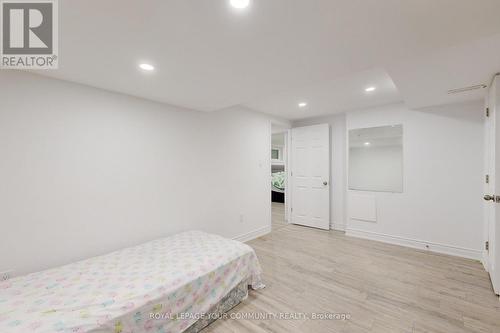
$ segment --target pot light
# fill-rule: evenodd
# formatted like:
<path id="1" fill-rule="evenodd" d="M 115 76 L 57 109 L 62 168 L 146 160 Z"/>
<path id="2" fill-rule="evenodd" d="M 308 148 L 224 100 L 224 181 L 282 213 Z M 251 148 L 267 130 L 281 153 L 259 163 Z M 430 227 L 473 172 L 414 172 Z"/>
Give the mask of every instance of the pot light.
<path id="1" fill-rule="evenodd" d="M 298 106 L 301 108 L 303 108 L 307 106 L 307 103 L 305 102 L 302 102 L 298 103 Z"/>
<path id="2" fill-rule="evenodd" d="M 231 6 L 237 9 L 243 9 L 249 6 L 250 0 L 230 0 L 230 2 Z"/>
<path id="3" fill-rule="evenodd" d="M 369 142 L 364 142 L 365 147 L 366 146 L 370 146 L 372 144 Z"/>
<path id="4" fill-rule="evenodd" d="M 372 87 L 368 87 L 364 90 L 367 92 L 372 92 L 376 90 L 376 87 L 370 86 Z"/>
<path id="5" fill-rule="evenodd" d="M 143 63 L 138 66 L 143 70 L 148 71 L 153 71 L 155 69 L 154 66 L 151 65 L 146 63 Z"/>

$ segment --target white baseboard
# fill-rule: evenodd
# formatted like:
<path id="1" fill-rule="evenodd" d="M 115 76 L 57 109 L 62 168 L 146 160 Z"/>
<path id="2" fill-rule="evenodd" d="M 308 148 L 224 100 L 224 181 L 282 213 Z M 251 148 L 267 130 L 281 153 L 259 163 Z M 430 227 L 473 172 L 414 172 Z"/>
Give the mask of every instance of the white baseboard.
<path id="1" fill-rule="evenodd" d="M 481 262 L 484 268 L 487 272 L 489 271 L 488 262 L 488 252 L 487 252 L 483 250 L 482 253 L 482 255 Z"/>
<path id="2" fill-rule="evenodd" d="M 235 240 L 242 242 L 247 242 L 254 239 L 262 236 L 267 234 L 271 232 L 271 226 L 265 226 L 244 234 L 231 238 Z"/>
<path id="3" fill-rule="evenodd" d="M 331 224 L 331 229 L 339 231 L 345 231 L 346 229 L 346 225 L 345 223 L 333 222 Z"/>
<path id="4" fill-rule="evenodd" d="M 480 250 L 471 249 L 436 243 L 401 237 L 355 229 L 347 228 L 346 231 L 346 235 L 348 236 L 372 240 L 413 248 L 444 254 L 466 258 L 477 260 L 482 260 L 482 251 Z"/>

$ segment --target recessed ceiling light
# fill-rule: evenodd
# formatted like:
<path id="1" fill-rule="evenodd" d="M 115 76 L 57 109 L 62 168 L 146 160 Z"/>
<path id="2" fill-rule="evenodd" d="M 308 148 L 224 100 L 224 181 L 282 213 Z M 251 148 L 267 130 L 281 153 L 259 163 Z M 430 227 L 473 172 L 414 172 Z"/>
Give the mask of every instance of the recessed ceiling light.
<path id="1" fill-rule="evenodd" d="M 249 6 L 250 0 L 230 0 L 230 2 L 231 6 L 237 9 L 243 9 Z"/>
<path id="2" fill-rule="evenodd" d="M 148 71 L 153 71 L 155 69 L 154 66 L 151 65 L 146 63 L 143 63 L 138 66 L 143 70 Z"/>
<path id="3" fill-rule="evenodd" d="M 307 106 L 307 103 L 305 102 L 302 102 L 298 103 L 298 106 L 301 108 L 303 108 Z"/>
<path id="4" fill-rule="evenodd" d="M 372 144 L 369 142 L 365 142 L 364 144 L 365 146 L 369 146 Z"/>
<path id="5" fill-rule="evenodd" d="M 367 92 L 372 92 L 376 90 L 376 87 L 375 87 L 371 86 L 373 87 L 368 87 L 364 90 Z"/>

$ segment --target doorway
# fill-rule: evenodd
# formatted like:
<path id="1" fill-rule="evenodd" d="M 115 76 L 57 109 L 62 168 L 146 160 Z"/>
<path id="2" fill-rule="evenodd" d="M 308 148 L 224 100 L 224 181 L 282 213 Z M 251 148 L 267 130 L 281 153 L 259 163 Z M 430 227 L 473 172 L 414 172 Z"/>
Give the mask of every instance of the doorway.
<path id="1" fill-rule="evenodd" d="M 271 129 L 271 145 L 270 149 L 271 177 L 271 194 L 272 216 L 272 229 L 277 230 L 286 226 L 287 226 L 287 206 L 288 194 L 287 196 L 288 172 L 288 129 L 272 124 Z"/>

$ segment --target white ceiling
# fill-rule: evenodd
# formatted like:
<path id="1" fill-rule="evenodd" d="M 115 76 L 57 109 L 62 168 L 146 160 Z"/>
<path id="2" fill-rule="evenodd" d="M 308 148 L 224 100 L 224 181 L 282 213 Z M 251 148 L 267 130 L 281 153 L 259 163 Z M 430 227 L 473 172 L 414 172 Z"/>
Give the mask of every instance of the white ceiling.
<path id="1" fill-rule="evenodd" d="M 439 49 L 427 55 L 408 59 L 393 63 L 387 66 L 389 73 L 396 84 L 407 105 L 413 108 L 420 108 L 435 105 L 451 104 L 484 98 L 487 89 L 482 89 L 456 94 L 448 94 L 447 90 L 483 84 L 490 85 L 493 75 L 500 71 L 500 34 L 492 36 L 450 47 Z"/>
<path id="2" fill-rule="evenodd" d="M 60 69 L 41 74 L 167 103 L 205 111 L 210 111 L 241 104 L 257 110 L 293 119 L 309 117 L 403 100 L 411 106 L 426 106 L 450 101 L 444 90 L 479 83 L 495 68 L 498 72 L 499 39 L 480 42 L 481 38 L 500 34 L 500 0 L 253 0 L 250 7 L 238 12 L 228 6 L 229 0 L 84 0 L 60 0 Z M 149 62 L 158 68 L 152 73 L 143 73 L 136 68 L 139 62 Z M 496 49 L 496 54 L 477 56 L 475 50 Z M 369 85 L 376 85 L 378 89 L 372 95 L 365 95 L 363 89 Z M 306 99 L 309 108 L 297 111 L 296 102 Z"/>
<path id="3" fill-rule="evenodd" d="M 344 77 L 315 84 L 308 85 L 293 89 L 254 101 L 246 104 L 247 107 L 267 113 L 274 114 L 290 119 L 297 119 L 341 112 L 353 109 L 359 109 L 393 103 L 401 101 L 401 97 L 392 80 L 384 70 L 380 69 L 373 69 L 371 70 L 354 73 Z M 364 89 L 367 87 L 377 87 L 374 92 L 366 93 Z M 304 101 L 308 105 L 303 108 L 298 108 L 298 103 Z"/>

